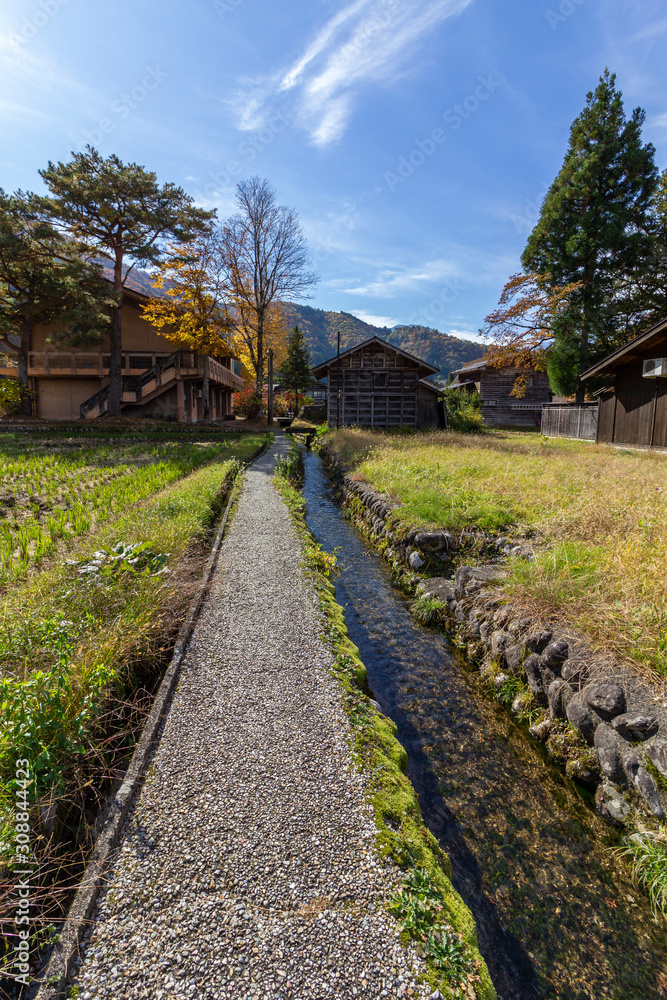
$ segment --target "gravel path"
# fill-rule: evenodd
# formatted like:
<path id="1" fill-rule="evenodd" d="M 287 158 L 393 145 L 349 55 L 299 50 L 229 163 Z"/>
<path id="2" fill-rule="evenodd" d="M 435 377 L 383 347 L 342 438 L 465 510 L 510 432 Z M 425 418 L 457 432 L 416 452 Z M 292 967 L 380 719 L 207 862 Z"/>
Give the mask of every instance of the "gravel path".
<path id="1" fill-rule="evenodd" d="M 275 456 L 288 450 L 283 437 L 247 472 L 247 482 L 221 551 L 210 594 L 195 631 L 156 754 L 125 829 L 107 889 L 100 899 L 91 938 L 84 947 L 76 985 L 83 1000 L 249 998 L 429 997 L 430 988 L 415 981 L 424 963 L 400 943 L 396 924 L 382 909 L 399 873 L 381 864 L 374 851 L 375 826 L 346 739 L 348 728 L 336 682 L 327 671 L 332 658 L 320 638 L 321 622 L 313 593 L 302 577 L 300 547 L 286 508 L 270 481 Z"/>

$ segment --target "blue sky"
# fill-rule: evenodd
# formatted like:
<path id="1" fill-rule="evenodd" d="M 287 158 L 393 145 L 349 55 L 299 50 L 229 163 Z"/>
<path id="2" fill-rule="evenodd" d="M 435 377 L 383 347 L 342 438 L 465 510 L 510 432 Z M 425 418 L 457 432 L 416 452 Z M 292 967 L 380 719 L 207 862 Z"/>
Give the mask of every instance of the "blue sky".
<path id="1" fill-rule="evenodd" d="M 224 216 L 232 210 L 235 183 L 255 172 L 270 179 L 281 202 L 299 211 L 321 279 L 309 304 L 350 312 L 377 324 L 422 323 L 459 336 L 474 337 L 509 275 L 515 271 L 545 190 L 562 164 L 570 125 L 605 66 L 616 72 L 628 109 L 640 104 L 648 112 L 644 136 L 655 144 L 659 168 L 667 167 L 667 9 L 661 0 L 368 0 L 273 0 L 117 0 L 104 4 L 81 0 L 4 0 L 0 14 L 0 187 L 41 190 L 37 169 L 91 142 L 103 152 L 142 163 Z"/>

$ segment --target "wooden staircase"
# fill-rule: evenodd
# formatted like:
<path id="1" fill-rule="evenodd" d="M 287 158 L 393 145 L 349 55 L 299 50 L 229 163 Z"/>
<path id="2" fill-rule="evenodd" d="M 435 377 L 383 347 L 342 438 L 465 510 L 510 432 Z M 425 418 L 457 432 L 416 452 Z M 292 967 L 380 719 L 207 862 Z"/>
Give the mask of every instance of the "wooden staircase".
<path id="1" fill-rule="evenodd" d="M 185 378 L 198 378 L 203 376 L 203 357 L 191 352 L 178 351 L 166 357 L 162 358 L 140 375 L 122 375 L 121 408 L 130 405 L 143 405 L 168 390 L 176 382 Z M 109 386 L 106 386 L 83 402 L 80 407 L 80 419 L 94 419 L 107 415 L 108 409 Z M 229 369 L 213 359 L 209 359 L 209 377 L 212 385 L 221 385 L 236 392 L 242 387 L 242 380 Z"/>

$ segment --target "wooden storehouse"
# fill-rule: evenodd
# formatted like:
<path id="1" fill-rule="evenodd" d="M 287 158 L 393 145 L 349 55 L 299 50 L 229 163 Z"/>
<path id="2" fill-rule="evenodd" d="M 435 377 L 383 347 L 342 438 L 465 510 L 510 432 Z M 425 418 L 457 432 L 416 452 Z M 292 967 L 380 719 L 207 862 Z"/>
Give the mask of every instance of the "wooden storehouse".
<path id="1" fill-rule="evenodd" d="M 545 373 L 532 370 L 527 371 L 512 367 L 497 367 L 488 365 L 484 358 L 468 363 L 452 373 L 454 378 L 449 387 L 465 389 L 469 391 L 477 390 L 480 394 L 483 415 L 486 426 L 523 427 L 534 427 L 540 424 L 543 405 L 552 401 L 552 397 L 548 377 Z M 527 385 L 524 395 L 518 398 L 511 395 L 517 376 L 527 374 Z"/>
<path id="2" fill-rule="evenodd" d="M 667 448 L 667 318 L 632 340 L 583 373 L 581 377 L 584 383 L 592 379 L 605 378 L 613 379 L 613 383 L 599 393 L 599 406 L 596 441 L 601 442 Z"/>
<path id="3" fill-rule="evenodd" d="M 403 426 L 425 429 L 445 426 L 444 409 L 438 401 L 443 389 L 427 378 L 437 372 L 437 368 L 378 337 L 373 337 L 314 367 L 313 374 L 318 379 L 327 378 L 327 417 L 329 426 L 336 426 L 340 414 L 340 424 L 388 428 Z M 340 367 L 340 384 L 337 376 Z"/>

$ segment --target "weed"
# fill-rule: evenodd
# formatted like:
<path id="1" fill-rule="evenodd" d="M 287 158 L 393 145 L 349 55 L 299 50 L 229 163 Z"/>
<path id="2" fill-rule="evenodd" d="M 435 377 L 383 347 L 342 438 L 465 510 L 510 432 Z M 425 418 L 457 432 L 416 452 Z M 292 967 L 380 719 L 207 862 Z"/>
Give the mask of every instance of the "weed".
<path id="1" fill-rule="evenodd" d="M 399 890 L 391 900 L 390 911 L 397 917 L 403 931 L 407 933 L 410 939 L 417 942 L 432 965 L 441 971 L 450 985 L 467 989 L 465 993 L 453 993 L 459 996 L 476 995 L 467 991 L 472 981 L 479 981 L 469 947 L 446 920 L 445 897 L 426 869 L 414 868 L 404 879 Z"/>
<path id="2" fill-rule="evenodd" d="M 631 863 L 633 875 L 638 884 L 647 890 L 654 913 L 660 912 L 667 917 L 667 832 L 664 827 L 657 832 L 644 831 L 631 835 L 623 848 L 617 849 L 617 853 Z"/>
<path id="3" fill-rule="evenodd" d="M 424 597 L 421 596 L 414 599 L 411 604 L 411 610 L 413 615 L 418 622 L 423 625 L 427 625 L 436 623 L 442 619 L 446 606 L 444 603 L 436 598 Z"/>
<path id="4" fill-rule="evenodd" d="M 496 700 L 508 708 L 512 706 L 515 700 L 518 696 L 523 695 L 526 690 L 526 686 L 519 677 L 510 676 L 498 686 L 494 686 L 494 696 Z"/>

